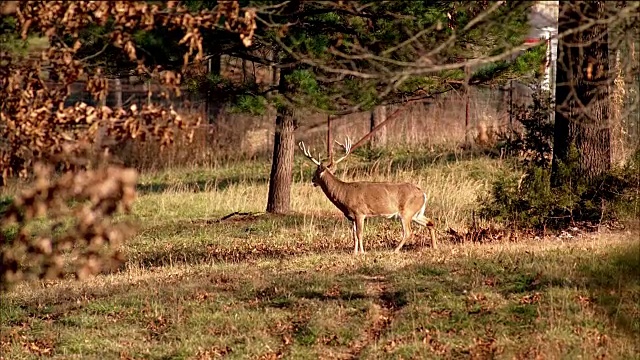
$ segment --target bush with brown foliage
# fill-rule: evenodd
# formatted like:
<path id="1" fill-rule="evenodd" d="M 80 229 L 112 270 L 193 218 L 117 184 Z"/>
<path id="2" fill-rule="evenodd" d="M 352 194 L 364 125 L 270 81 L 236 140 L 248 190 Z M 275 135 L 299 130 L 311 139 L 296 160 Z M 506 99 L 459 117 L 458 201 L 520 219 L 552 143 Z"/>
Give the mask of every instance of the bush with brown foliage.
<path id="1" fill-rule="evenodd" d="M 187 134 L 200 120 L 188 121 L 172 109 L 153 104 L 113 110 L 105 106 L 90 106 L 84 103 L 65 106 L 73 83 L 86 80 L 86 89 L 96 100 L 104 99 L 108 90 L 104 69 L 87 65 L 78 55 L 84 45 L 79 34 L 84 27 L 113 22 L 113 30 L 107 35 L 111 44 L 121 49 L 136 67 L 137 75 L 162 84 L 166 90 L 160 94 L 180 96 L 181 75 L 190 63 L 203 59 L 201 28 L 223 28 L 238 33 L 245 46 L 250 45 L 255 27 L 254 13 L 249 9 L 242 15 L 237 1 L 221 2 L 216 11 L 192 13 L 179 2 L 173 1 L 157 4 L 141 1 L 24 1 L 1 3 L 0 16 L 15 16 L 15 36 L 25 39 L 32 35 L 46 36 L 49 46 L 36 58 L 24 59 L 4 47 L 0 48 L 0 152 L 0 187 L 7 178 L 16 176 L 27 177 L 35 173 L 36 179 L 32 187 L 16 198 L 8 211 L 1 215 L 0 286 L 29 277 L 60 277 L 72 270 L 65 268 L 62 254 L 69 250 L 77 257 L 76 274 L 80 277 L 95 273 L 104 265 L 120 257 L 115 253 L 102 254 L 103 244 L 116 245 L 124 239 L 128 231 L 126 226 L 111 223 L 110 218 L 119 206 L 128 210 L 135 196 L 136 172 L 111 165 L 87 170 L 86 157 L 94 148 L 99 132 L 118 140 L 156 138 L 163 146 L 171 143 L 177 130 Z M 184 63 L 181 71 L 167 71 L 160 68 L 148 69 L 138 55 L 132 34 L 140 30 L 146 31 L 155 27 L 180 30 L 184 35 L 179 43 L 185 46 Z M 27 229 L 38 217 L 46 217 L 49 231 L 33 237 Z M 75 225 L 61 235 L 54 235 L 64 221 L 72 221 Z M 55 175 L 53 169 L 64 172 Z M 15 237 L 9 234 L 17 228 Z"/>
<path id="2" fill-rule="evenodd" d="M 5 142 L 0 148 L 0 165 L 2 178 L 18 175 L 26 176 L 35 161 L 42 160 L 64 163 L 94 143 L 99 129 L 106 129 L 106 134 L 117 139 L 155 137 L 161 139 L 164 145 L 172 142 L 175 128 L 184 129 L 190 125 L 171 109 L 164 109 L 153 104 L 114 111 L 106 107 L 94 107 L 81 103 L 66 108 L 64 104 L 70 93 L 70 85 L 82 79 L 87 79 L 86 88 L 96 99 L 105 99 L 108 84 L 103 69 L 87 67 L 76 55 L 83 45 L 79 35 L 80 30 L 90 24 L 104 25 L 109 20 L 114 22 L 114 30 L 108 34 L 113 45 L 122 48 L 132 63 L 137 64 L 137 73 L 159 82 L 167 88 L 166 97 L 171 92 L 180 96 L 181 72 L 166 71 L 159 68 L 148 69 L 139 57 L 131 34 L 138 30 L 148 30 L 156 26 L 181 29 L 185 35 L 180 42 L 186 46 L 183 71 L 191 61 L 199 61 L 203 57 L 200 29 L 216 27 L 223 16 L 226 29 L 240 31 L 244 43 L 248 45 L 255 26 L 251 11 L 240 17 L 237 2 L 225 2 L 217 11 L 192 14 L 183 6 L 171 1 L 162 7 L 144 2 L 44 1 L 25 1 L 16 8 L 19 32 L 24 40 L 30 33 L 45 34 L 51 46 L 41 54 L 41 59 L 21 61 L 8 51 L 0 52 L 0 97 L 3 101 L 0 111 L 0 136 Z M 50 72 L 49 78 L 57 79 L 57 85 L 52 85 L 42 76 L 44 69 Z"/>
<path id="3" fill-rule="evenodd" d="M 114 223 L 110 218 L 118 212 L 130 212 L 135 197 L 137 171 L 116 166 L 106 166 L 96 170 L 68 172 L 52 181 L 53 167 L 38 163 L 35 168 L 36 178 L 33 186 L 19 194 L 2 216 L 0 224 L 3 230 L 0 234 L 0 287 L 28 278 L 60 278 L 73 272 L 80 279 L 120 264 L 124 259 L 117 247 L 131 234 L 131 228 L 125 223 Z M 65 258 L 74 260 L 73 266 L 65 266 Z M 44 225 L 38 224 L 44 218 Z M 39 229 L 35 235 L 33 229 Z"/>

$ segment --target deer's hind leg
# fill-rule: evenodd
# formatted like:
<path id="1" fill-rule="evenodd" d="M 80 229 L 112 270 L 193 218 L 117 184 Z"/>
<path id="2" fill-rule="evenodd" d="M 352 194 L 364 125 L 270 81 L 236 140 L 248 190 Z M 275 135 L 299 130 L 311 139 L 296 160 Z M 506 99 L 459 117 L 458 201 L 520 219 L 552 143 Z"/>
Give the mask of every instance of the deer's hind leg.
<path id="1" fill-rule="evenodd" d="M 436 237 L 435 230 L 433 225 L 429 226 L 428 226 L 430 234 L 432 248 L 435 249 L 436 247 Z"/>
<path id="2" fill-rule="evenodd" d="M 425 193 L 423 193 L 423 204 L 421 208 L 412 216 L 412 220 L 422 226 L 432 226 L 434 225 L 433 220 L 430 219 L 425 216 L 426 206 L 427 202 L 427 198 Z"/>
<path id="3" fill-rule="evenodd" d="M 423 204 L 420 210 L 412 217 L 412 221 L 413 221 L 420 225 L 428 228 L 430 235 L 432 248 L 436 248 L 436 245 L 435 224 L 433 220 L 425 216 L 426 204 L 427 198 L 425 193 L 423 193 Z M 424 241 L 421 241 L 421 245 L 424 246 Z"/>
<path id="4" fill-rule="evenodd" d="M 358 214 L 355 218 L 354 225 L 354 230 L 356 239 L 354 240 L 356 241 L 355 248 L 355 252 L 357 255 L 358 245 L 359 242 L 360 253 L 364 254 L 363 239 L 363 232 L 365 216 L 359 215 Z"/>
<path id="5" fill-rule="evenodd" d="M 409 217 L 404 215 L 402 216 L 401 217 L 401 221 L 402 225 L 403 235 L 402 239 L 399 245 L 395 248 L 395 252 L 399 252 L 402 247 L 407 239 L 410 238 L 412 233 L 411 228 L 411 217 Z"/>
<path id="6" fill-rule="evenodd" d="M 354 254 L 357 254 L 358 252 L 358 239 L 356 223 L 355 218 L 352 222 L 352 232 L 354 240 Z"/>

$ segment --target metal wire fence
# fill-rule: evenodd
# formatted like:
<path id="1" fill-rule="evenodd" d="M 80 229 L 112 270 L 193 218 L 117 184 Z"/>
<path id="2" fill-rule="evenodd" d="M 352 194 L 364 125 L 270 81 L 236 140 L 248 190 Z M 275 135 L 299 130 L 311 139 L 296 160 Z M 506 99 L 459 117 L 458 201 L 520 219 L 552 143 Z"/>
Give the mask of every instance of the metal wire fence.
<path id="1" fill-rule="evenodd" d="M 261 116 L 254 116 L 238 113 L 227 107 L 208 104 L 204 96 L 187 91 L 179 98 L 160 98 L 152 85 L 129 82 L 127 78 L 119 81 L 111 80 L 105 105 L 112 107 L 138 105 L 153 102 L 172 107 L 184 116 L 200 117 L 206 120 L 196 130 L 192 143 L 188 143 L 180 139 L 179 134 L 175 145 L 160 152 L 159 145 L 151 142 L 143 143 L 132 140 L 118 144 L 112 143 L 112 151 L 127 164 L 142 168 L 155 168 L 169 166 L 186 166 L 240 158 L 269 155 L 273 146 L 275 110 L 271 109 Z M 516 107 L 530 103 L 532 89 L 515 81 L 503 87 L 470 87 L 468 99 L 463 93 L 452 91 L 427 102 L 410 104 L 407 109 L 386 127 L 386 145 L 423 146 L 437 148 L 456 146 L 474 139 L 482 129 L 495 132 L 503 132 L 509 127 L 515 127 L 513 112 Z M 612 129 L 613 137 L 618 143 L 613 145 L 627 149 L 636 149 L 640 135 L 640 116 L 637 90 L 631 89 L 626 93 L 630 100 L 625 103 L 625 111 L 621 112 L 623 118 Z M 298 122 L 297 137 L 317 149 L 326 149 L 327 115 L 299 110 L 296 114 Z M 367 111 L 343 116 L 332 121 L 332 132 L 336 139 L 348 136 L 356 140 L 371 130 L 371 112 Z M 65 103 L 69 106 L 81 101 L 96 106 L 95 100 L 84 89 L 84 83 L 72 84 L 71 95 Z M 401 105 L 389 105 L 385 113 L 390 114 Z"/>

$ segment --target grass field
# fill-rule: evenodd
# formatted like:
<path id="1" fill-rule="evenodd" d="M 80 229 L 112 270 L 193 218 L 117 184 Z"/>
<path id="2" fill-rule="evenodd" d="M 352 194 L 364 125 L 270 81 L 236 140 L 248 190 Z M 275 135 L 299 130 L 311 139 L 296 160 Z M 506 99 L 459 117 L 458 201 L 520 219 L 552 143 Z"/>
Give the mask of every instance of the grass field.
<path id="1" fill-rule="evenodd" d="M 312 167 L 297 156 L 292 196 L 293 214 L 285 216 L 249 215 L 217 221 L 233 211 L 259 213 L 265 208 L 269 162 L 249 162 L 213 168 L 179 170 L 142 174 L 138 201 L 129 219 L 137 222 L 138 234 L 126 244 L 128 262 L 122 271 L 81 281 L 65 280 L 22 284 L 3 296 L 0 306 L 0 359 L 18 359 L 45 357 L 64 358 L 127 359 L 293 358 L 297 359 L 338 358 L 598 358 L 637 359 L 640 355 L 640 243 L 637 230 L 612 233 L 587 234 L 569 238 L 523 238 L 516 242 L 504 241 L 486 244 L 455 244 L 447 241 L 443 230 L 467 226 L 478 195 L 486 192 L 491 181 L 509 168 L 498 160 L 395 153 L 393 162 L 383 159 L 368 162 L 350 161 L 339 174 L 348 179 L 410 180 L 424 188 L 431 206 L 427 215 L 436 218 L 441 247 L 434 250 L 425 245 L 428 231 L 420 229 L 416 238 L 397 255 L 391 251 L 401 236 L 400 223 L 381 219 L 368 220 L 364 234 L 366 255 L 353 257 L 350 226 L 310 180 Z"/>

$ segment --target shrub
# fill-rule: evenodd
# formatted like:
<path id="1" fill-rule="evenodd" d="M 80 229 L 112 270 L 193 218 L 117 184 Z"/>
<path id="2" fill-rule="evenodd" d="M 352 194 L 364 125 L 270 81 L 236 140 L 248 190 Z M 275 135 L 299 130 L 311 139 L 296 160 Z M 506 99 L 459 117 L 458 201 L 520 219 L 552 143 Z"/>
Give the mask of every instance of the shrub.
<path id="1" fill-rule="evenodd" d="M 21 280 L 41 278 L 48 279 L 64 277 L 74 272 L 79 279 L 119 265 L 125 260 L 118 248 L 123 241 L 131 235 L 133 229 L 126 223 L 113 221 L 118 212 L 129 212 L 135 198 L 137 171 L 116 166 L 107 166 L 96 170 L 68 172 L 54 179 L 52 166 L 38 164 L 35 169 L 36 179 L 30 188 L 26 189 L 11 202 L 0 214 L 0 291 Z"/>
<path id="2" fill-rule="evenodd" d="M 497 134 L 498 138 L 497 146 L 501 153 L 513 156 L 518 156 L 522 157 L 522 162 L 526 165 L 532 164 L 538 167 L 546 168 L 551 165 L 554 127 L 550 117 L 550 110 L 552 106 L 550 99 L 550 92 L 538 89 L 532 95 L 532 102 L 528 105 L 514 105 L 511 111 L 513 117 L 516 123 L 522 124 L 522 131 L 513 128 Z"/>
<path id="3" fill-rule="evenodd" d="M 515 117 L 523 126 L 524 131 L 502 134 L 500 145 L 504 152 L 511 155 L 518 155 L 516 163 L 517 172 L 502 177 L 494 182 L 489 195 L 481 199 L 481 215 L 506 223 L 510 226 L 535 229 L 560 228 L 580 222 L 597 222 L 623 219 L 629 216 L 637 216 L 638 207 L 640 151 L 622 168 L 615 168 L 597 180 L 588 183 L 582 179 L 573 177 L 577 172 L 579 152 L 574 148 L 570 149 L 569 160 L 558 165 L 559 186 L 551 187 L 551 175 L 552 145 L 554 127 L 549 115 L 551 109 L 547 94 L 539 91 L 533 95 L 533 101 L 530 105 L 515 108 Z"/>

